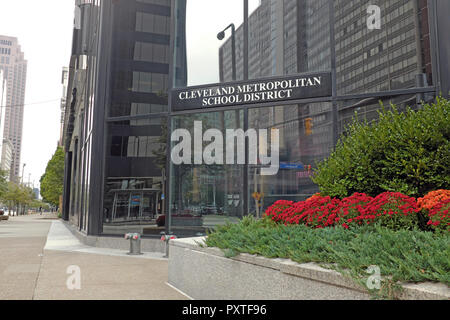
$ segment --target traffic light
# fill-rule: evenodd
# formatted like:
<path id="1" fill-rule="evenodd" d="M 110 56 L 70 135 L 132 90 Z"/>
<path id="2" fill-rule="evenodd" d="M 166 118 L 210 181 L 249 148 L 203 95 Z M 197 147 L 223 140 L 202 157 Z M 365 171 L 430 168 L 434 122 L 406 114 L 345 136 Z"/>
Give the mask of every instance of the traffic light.
<path id="1" fill-rule="evenodd" d="M 313 122 L 312 124 L 313 119 L 311 118 L 306 118 L 305 121 L 305 132 L 306 136 L 308 136 L 312 134 L 312 132 Z"/>

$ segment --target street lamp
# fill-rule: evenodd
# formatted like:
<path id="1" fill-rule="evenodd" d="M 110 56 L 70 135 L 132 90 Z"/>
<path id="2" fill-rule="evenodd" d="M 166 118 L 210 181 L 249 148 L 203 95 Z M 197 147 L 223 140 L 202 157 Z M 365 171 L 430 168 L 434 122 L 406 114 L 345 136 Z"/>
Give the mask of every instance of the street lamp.
<path id="1" fill-rule="evenodd" d="M 222 31 L 217 34 L 218 41 L 219 40 L 223 40 L 225 37 L 225 31 L 231 28 L 232 33 L 231 37 L 232 45 L 231 52 L 232 50 L 232 80 L 235 81 L 236 79 L 236 64 L 235 45 L 235 25 L 232 23 Z"/>
<path id="2" fill-rule="evenodd" d="M 24 169 L 26 165 L 26 163 L 23 164 L 22 175 L 21 184 L 23 184 L 24 173 Z"/>

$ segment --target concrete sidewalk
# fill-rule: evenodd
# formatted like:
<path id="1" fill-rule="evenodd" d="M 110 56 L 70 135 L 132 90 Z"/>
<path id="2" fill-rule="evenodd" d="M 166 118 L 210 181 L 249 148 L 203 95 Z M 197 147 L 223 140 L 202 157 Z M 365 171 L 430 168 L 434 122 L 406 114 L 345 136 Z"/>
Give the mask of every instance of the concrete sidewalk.
<path id="1" fill-rule="evenodd" d="M 64 225 L 53 216 L 46 214 L 42 216 L 37 215 L 17 217 L 12 217 L 7 221 L 0 222 L 0 299 L 21 299 L 68 300 L 77 299 L 100 300 L 184 300 L 188 298 L 167 284 L 168 274 L 168 261 L 159 253 L 147 253 L 141 256 L 128 256 L 125 251 L 87 247 L 80 243 Z M 70 290 L 66 284 L 71 275 L 67 269 L 74 265 L 80 272 L 80 290 Z"/>

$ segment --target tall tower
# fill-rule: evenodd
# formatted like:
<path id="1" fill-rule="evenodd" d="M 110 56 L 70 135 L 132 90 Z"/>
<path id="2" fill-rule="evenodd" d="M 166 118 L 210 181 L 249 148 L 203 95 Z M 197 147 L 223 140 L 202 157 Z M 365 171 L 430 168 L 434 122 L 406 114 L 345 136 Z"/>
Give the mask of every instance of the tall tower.
<path id="1" fill-rule="evenodd" d="M 24 58 L 24 54 L 22 51 L 17 38 L 0 35 L 0 70 L 3 70 L 7 84 L 7 95 L 5 100 L 6 108 L 4 123 L 4 138 L 9 140 L 12 144 L 13 148 L 13 153 L 10 177 L 11 181 L 17 181 L 20 174 L 20 166 L 23 126 L 24 105 L 27 68 L 27 62 Z"/>

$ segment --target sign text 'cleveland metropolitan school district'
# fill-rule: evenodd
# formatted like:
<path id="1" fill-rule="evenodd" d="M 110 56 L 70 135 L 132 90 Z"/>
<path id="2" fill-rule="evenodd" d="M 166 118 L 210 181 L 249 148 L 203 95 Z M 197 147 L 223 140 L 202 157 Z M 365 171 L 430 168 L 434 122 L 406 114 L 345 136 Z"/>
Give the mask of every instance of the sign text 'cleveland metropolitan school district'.
<path id="1" fill-rule="evenodd" d="M 260 79 L 251 81 L 230 83 L 225 83 L 222 85 L 211 85 L 199 87 L 191 87 L 172 90 L 172 111 L 179 111 L 208 108 L 232 106 L 251 104 L 257 104 L 293 100 L 331 96 L 331 73 L 319 73 L 312 75 L 301 75 L 267 79 Z"/>

